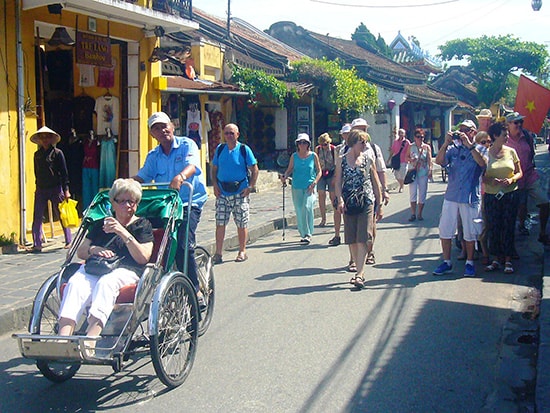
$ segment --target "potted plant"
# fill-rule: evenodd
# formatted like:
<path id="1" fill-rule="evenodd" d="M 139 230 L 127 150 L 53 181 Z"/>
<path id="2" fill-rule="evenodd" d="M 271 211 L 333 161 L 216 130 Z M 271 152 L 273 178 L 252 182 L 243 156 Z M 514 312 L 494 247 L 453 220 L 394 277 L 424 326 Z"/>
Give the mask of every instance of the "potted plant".
<path id="1" fill-rule="evenodd" d="M 18 249 L 18 246 L 16 242 L 16 236 L 15 232 L 12 232 L 9 236 L 3 235 L 5 234 L 0 234 L 0 254 L 12 254 L 17 253 Z"/>

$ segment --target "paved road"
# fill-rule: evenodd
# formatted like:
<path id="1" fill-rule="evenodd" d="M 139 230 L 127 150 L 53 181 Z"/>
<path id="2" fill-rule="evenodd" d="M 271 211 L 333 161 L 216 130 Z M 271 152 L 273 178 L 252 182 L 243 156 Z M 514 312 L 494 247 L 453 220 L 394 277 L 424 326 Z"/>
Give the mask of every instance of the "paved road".
<path id="1" fill-rule="evenodd" d="M 60 386 L 52 385 L 38 374 L 31 361 L 20 358 L 13 342 L 8 337 L 0 340 L 1 377 L 6 386 L 0 387 L 0 411 L 43 411 L 45 406 L 54 411 L 100 410 L 135 411 L 163 410 L 229 412 L 290 412 L 361 411 L 384 412 L 439 411 L 443 412 L 514 411 L 520 408 L 532 408 L 532 400 L 514 400 L 513 386 L 524 389 L 525 381 L 533 380 L 532 344 L 517 341 L 536 329 L 536 322 L 524 316 L 532 313 L 532 277 L 540 277 L 543 255 L 542 248 L 528 236 L 518 241 L 522 257 L 513 276 L 480 273 L 478 278 L 463 278 L 460 273 L 463 263 L 455 262 L 456 273 L 439 279 L 430 274 L 441 258 L 436 226 L 444 188 L 442 183 L 431 184 L 425 222 L 407 223 L 407 193 L 393 195 L 385 220 L 380 224 L 376 250 L 377 264 L 368 271 L 366 290 L 359 292 L 350 290 L 344 266 L 347 261 L 346 247 L 329 248 L 326 243 L 331 236 L 331 226 L 320 230 L 309 247 L 300 246 L 294 227 L 288 230 L 284 243 L 279 229 L 255 241 L 249 248 L 250 259 L 243 263 L 228 262 L 216 267 L 218 302 L 211 329 L 200 339 L 196 363 L 188 380 L 177 390 L 165 392 L 147 359 L 132 362 L 122 373 L 112 375 L 110 368 L 86 367 L 75 378 Z"/>

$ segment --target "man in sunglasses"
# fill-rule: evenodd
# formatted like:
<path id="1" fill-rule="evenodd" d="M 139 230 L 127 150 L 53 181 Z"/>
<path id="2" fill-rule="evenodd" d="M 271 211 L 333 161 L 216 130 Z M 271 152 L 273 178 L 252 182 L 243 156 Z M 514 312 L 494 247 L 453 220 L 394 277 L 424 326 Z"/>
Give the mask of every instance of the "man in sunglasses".
<path id="1" fill-rule="evenodd" d="M 464 272 L 465 277 L 475 277 L 474 256 L 474 250 L 477 237 L 481 231 L 477 223 L 481 221 L 481 196 L 480 191 L 481 175 L 487 164 L 487 149 L 475 144 L 475 137 L 477 130 L 475 123 L 471 120 L 464 120 L 458 127 L 458 131 L 450 131 L 445 135 L 445 140 L 436 157 L 435 162 L 439 165 L 448 169 L 448 183 L 444 198 L 439 225 L 439 233 L 444 261 L 432 273 L 437 276 L 452 272 L 451 251 L 452 240 L 457 229 L 459 216 L 462 222 L 464 244 L 466 251 L 466 262 Z"/>
<path id="2" fill-rule="evenodd" d="M 523 128 L 523 121 L 524 117 L 517 112 L 513 112 L 505 116 L 509 132 L 509 137 L 507 145 L 515 149 L 519 157 L 523 176 L 518 182 L 518 188 L 520 196 L 520 202 L 518 210 L 519 228 L 520 233 L 524 235 L 528 235 L 529 231 L 525 226 L 525 221 L 527 217 L 527 204 L 529 197 L 539 209 L 540 227 L 540 231 L 538 241 L 545 245 L 550 245 L 550 240 L 546 232 L 550 209 L 549 200 L 540 183 L 539 175 L 536 169 L 534 160 L 535 152 L 534 140 L 533 136 L 530 132 Z"/>

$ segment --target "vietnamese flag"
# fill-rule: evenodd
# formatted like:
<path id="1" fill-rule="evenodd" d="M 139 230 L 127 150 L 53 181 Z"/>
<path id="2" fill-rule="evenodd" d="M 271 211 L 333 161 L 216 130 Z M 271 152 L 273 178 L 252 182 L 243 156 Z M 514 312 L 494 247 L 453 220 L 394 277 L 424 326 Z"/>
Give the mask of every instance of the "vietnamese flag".
<path id="1" fill-rule="evenodd" d="M 525 117 L 524 122 L 525 129 L 538 134 L 542 127 L 543 122 L 550 108 L 550 91 L 522 74 L 519 80 L 514 110 Z"/>

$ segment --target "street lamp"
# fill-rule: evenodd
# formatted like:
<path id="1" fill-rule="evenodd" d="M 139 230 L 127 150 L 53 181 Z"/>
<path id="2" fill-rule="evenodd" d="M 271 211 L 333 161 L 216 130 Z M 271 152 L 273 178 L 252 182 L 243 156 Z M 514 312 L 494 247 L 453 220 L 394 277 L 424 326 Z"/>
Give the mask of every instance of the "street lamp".
<path id="1" fill-rule="evenodd" d="M 541 8 L 542 4 L 542 0 L 532 0 L 531 4 L 534 11 L 539 11 Z"/>

